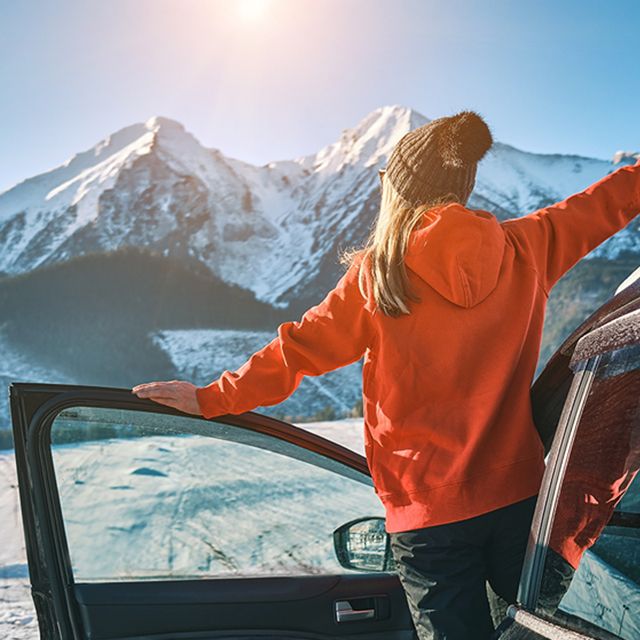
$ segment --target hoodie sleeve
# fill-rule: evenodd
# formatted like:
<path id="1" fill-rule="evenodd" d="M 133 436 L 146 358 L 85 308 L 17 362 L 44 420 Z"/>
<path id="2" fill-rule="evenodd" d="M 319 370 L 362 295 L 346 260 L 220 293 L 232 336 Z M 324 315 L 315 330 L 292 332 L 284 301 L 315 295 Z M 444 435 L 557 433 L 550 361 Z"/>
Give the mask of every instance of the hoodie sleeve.
<path id="1" fill-rule="evenodd" d="M 640 211 L 640 160 L 634 165 L 622 167 L 582 191 L 558 203 L 517 219 L 507 221 L 502 224 L 518 244 L 532 259 L 542 285 L 547 293 L 560 277 L 584 256 L 608 238 L 627 225 Z"/>
<path id="2" fill-rule="evenodd" d="M 365 300 L 361 295 L 358 286 L 358 268 L 355 261 L 336 285 L 319 304 L 307 310 L 299 321 L 282 323 L 277 330 L 277 336 L 263 348 L 254 354 L 236 372 L 224 371 L 220 377 L 206 386 L 196 388 L 196 395 L 203 417 L 208 418 L 225 414 L 237 414 L 252 410 L 259 406 L 274 405 L 288 398 L 296 389 L 304 376 L 317 376 L 356 361 L 362 357 L 368 345 L 371 328 L 368 311 L 364 308 Z"/>

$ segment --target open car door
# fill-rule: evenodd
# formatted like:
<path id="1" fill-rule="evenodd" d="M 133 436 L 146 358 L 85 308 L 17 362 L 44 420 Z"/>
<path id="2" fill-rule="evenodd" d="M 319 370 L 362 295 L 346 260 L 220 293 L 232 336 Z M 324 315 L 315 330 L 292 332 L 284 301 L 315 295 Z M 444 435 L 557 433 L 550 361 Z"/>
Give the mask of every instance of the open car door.
<path id="1" fill-rule="evenodd" d="M 336 557 L 333 532 L 349 521 L 384 515 L 362 456 L 318 436 L 272 418 L 253 413 L 207 420 L 138 398 L 127 389 L 43 384 L 15 383 L 9 387 L 20 494 L 31 583 L 42 640 L 93 639 L 315 638 L 407 639 L 415 637 L 402 586 L 393 571 L 346 570 Z"/>

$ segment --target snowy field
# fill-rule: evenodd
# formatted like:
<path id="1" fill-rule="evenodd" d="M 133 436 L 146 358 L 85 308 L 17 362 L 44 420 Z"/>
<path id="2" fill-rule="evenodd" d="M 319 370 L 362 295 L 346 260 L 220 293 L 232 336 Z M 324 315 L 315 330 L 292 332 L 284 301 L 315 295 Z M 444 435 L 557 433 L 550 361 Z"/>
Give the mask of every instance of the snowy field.
<path id="1" fill-rule="evenodd" d="M 30 594 L 13 452 L 0 452 L 0 562 L 0 639 L 5 640 L 35 640 L 39 637 L 36 618 Z M 153 465 L 167 463 L 158 448 L 169 449 L 167 439 L 162 444 L 157 440 L 152 444 L 149 439 L 136 444 L 137 449 L 120 465 L 119 472 L 125 475 L 130 487 L 137 482 L 139 486 L 154 480 L 168 481 L 172 475 L 172 467 L 161 467 L 166 476 L 157 476 L 135 473 L 141 469 L 154 469 Z M 362 418 L 331 422 L 309 423 L 300 426 L 363 454 Z M 74 482 L 83 482 L 82 475 L 91 467 L 95 468 L 98 445 L 94 442 L 80 445 L 59 447 L 56 459 L 57 471 L 75 476 Z M 85 488 L 88 496 L 94 490 L 102 490 L 106 496 L 110 493 L 118 498 L 110 503 L 112 517 L 121 519 L 119 526 L 135 517 L 123 498 L 135 489 L 112 489 L 111 487 L 126 486 L 116 477 L 118 469 L 111 465 L 103 467 L 105 473 L 93 485 L 73 484 L 77 488 Z M 194 557 L 180 557 L 180 547 L 183 551 L 189 546 L 184 544 L 185 536 L 189 534 L 188 527 L 182 527 L 173 543 L 173 571 L 178 575 L 179 569 L 194 564 Z M 175 507 L 179 500 L 171 500 L 166 485 L 152 496 L 163 498 L 165 509 Z M 117 570 L 122 567 L 98 566 L 94 563 L 84 569 L 86 573 L 93 571 Z M 224 567 L 224 549 L 222 554 L 212 553 L 212 560 L 218 559 L 218 572 Z M 326 544 L 324 549 L 307 549 L 307 555 L 327 554 Z M 194 477 L 188 478 L 188 470 L 183 467 L 180 480 L 188 479 L 193 490 Z M 65 497 L 63 492 L 62 502 L 68 509 L 77 507 Z M 99 519 L 88 524 L 99 529 L 106 524 Z M 78 563 L 83 561 L 82 547 L 78 547 Z M 167 571 L 168 563 L 160 567 L 144 567 Z M 180 470 L 177 458 L 173 464 L 173 472 Z M 124 534 L 119 540 L 131 540 L 132 536 Z M 199 447 L 193 446 L 191 451 L 193 459 Z M 166 512 L 155 514 L 156 518 L 166 517 Z M 233 564 L 227 564 L 227 574 L 233 568 Z M 289 497 L 295 505 L 295 494 Z M 369 488 L 362 486 L 370 496 Z M 133 526 L 133 539 L 137 529 Z M 77 456 L 81 447 L 82 457 Z M 374 508 L 378 505 L 373 502 L 370 506 Z M 134 563 L 140 568 L 140 561 Z"/>
<path id="2" fill-rule="evenodd" d="M 206 385 L 218 377 L 225 370 L 234 371 L 242 365 L 256 352 L 265 346 L 276 336 L 276 332 L 251 331 L 224 329 L 194 329 L 190 330 L 164 330 L 151 335 L 153 342 L 166 353 L 175 367 L 177 378 L 191 381 L 199 385 Z M 323 419 L 346 416 L 362 398 L 362 360 L 319 376 L 305 376 L 296 391 L 288 398 L 272 407 L 263 407 L 257 410 L 266 414 L 316 417 Z M 329 407 L 335 412 L 334 416 L 316 415 Z"/>
<path id="3" fill-rule="evenodd" d="M 288 451 L 272 452 L 255 440 L 242 444 L 224 437 L 217 439 L 201 434 L 178 434 L 180 422 L 174 423 L 174 433 L 149 433 L 144 437 L 61 444 L 54 447 L 54 459 L 75 575 L 81 581 L 168 577 L 172 578 L 223 575 L 273 575 L 279 573 L 320 573 L 341 570 L 335 560 L 331 540 L 332 529 L 347 520 L 364 515 L 382 515 L 382 509 L 371 487 L 350 477 L 340 476 L 307 460 L 291 458 Z M 1 640 L 36 640 L 39 634 L 29 590 L 13 452 L 0 452 L 0 634 Z M 627 638 L 640 637 L 640 591 L 636 584 L 597 555 L 587 551 L 560 608 Z M 300 426 L 363 454 L 362 418 Z M 74 412 L 60 428 L 87 418 Z M 274 456 L 283 464 L 272 465 Z"/>
<path id="4" fill-rule="evenodd" d="M 0 532 L 0 639 L 5 640 L 33 640 L 39 637 L 35 613 L 29 590 L 27 567 L 18 496 L 14 452 L 0 452 L 0 521 L 2 528 Z"/>

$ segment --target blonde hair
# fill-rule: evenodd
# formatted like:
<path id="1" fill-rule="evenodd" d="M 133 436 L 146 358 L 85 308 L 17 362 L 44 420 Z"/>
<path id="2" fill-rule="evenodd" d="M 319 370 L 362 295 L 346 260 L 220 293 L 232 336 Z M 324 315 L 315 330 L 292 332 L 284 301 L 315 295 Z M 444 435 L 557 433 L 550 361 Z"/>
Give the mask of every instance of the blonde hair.
<path id="1" fill-rule="evenodd" d="M 340 263 L 349 265 L 357 258 L 362 258 L 359 269 L 359 287 L 363 297 L 367 298 L 365 283 L 365 270 L 369 271 L 373 285 L 373 296 L 378 309 L 390 317 L 397 317 L 403 314 L 409 314 L 408 301 L 421 301 L 410 289 L 404 261 L 411 233 L 422 219 L 425 212 L 436 206 L 450 202 L 460 202 L 456 195 L 450 194 L 416 206 L 412 205 L 399 195 L 385 175 L 382 182 L 382 194 L 379 215 L 363 249 L 349 249 L 340 256 Z"/>

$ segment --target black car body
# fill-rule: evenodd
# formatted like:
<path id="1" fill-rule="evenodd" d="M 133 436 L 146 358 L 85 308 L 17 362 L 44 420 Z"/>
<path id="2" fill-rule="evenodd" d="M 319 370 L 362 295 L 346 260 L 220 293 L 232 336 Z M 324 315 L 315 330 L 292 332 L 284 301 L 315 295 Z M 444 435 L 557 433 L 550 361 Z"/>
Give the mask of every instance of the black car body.
<path id="1" fill-rule="evenodd" d="M 127 389 L 14 382 L 9 389 L 29 570 L 42 639 L 96 639 L 313 638 L 408 639 L 415 636 L 402 588 L 388 560 L 388 541 L 379 525 L 382 515 L 363 456 L 313 434 L 256 412 L 205 420 L 138 398 Z M 518 598 L 500 624 L 496 636 L 505 640 L 549 638 L 640 638 L 640 488 L 636 475 L 640 462 L 640 282 L 625 288 L 581 325 L 552 358 L 532 388 L 535 419 L 549 456 L 532 528 Z"/>

